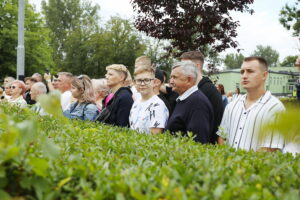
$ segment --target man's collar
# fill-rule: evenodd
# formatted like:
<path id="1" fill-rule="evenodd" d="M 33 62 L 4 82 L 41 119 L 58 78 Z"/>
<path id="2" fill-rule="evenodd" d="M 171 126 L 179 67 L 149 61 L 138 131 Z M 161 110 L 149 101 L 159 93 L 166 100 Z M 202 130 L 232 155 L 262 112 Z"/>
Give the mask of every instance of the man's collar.
<path id="1" fill-rule="evenodd" d="M 193 86 L 187 90 L 181 95 L 176 99 L 176 102 L 183 101 L 196 91 L 198 90 L 198 89 L 197 85 L 195 85 Z"/>
<path id="2" fill-rule="evenodd" d="M 270 97 L 272 95 L 270 91 L 266 91 L 255 103 L 264 103 L 262 104 L 266 103 L 266 102 Z M 245 102 L 247 97 L 247 94 L 243 95 L 240 99 L 240 101 L 241 101 Z"/>

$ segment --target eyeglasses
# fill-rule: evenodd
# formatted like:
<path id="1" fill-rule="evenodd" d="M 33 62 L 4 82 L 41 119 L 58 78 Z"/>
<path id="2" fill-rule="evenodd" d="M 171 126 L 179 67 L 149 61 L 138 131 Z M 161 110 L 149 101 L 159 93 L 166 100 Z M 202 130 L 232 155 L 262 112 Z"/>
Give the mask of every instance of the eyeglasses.
<path id="1" fill-rule="evenodd" d="M 141 85 L 142 84 L 146 85 L 150 84 L 151 81 L 155 79 L 151 79 L 145 78 L 147 79 L 136 79 L 134 80 L 136 84 Z"/>

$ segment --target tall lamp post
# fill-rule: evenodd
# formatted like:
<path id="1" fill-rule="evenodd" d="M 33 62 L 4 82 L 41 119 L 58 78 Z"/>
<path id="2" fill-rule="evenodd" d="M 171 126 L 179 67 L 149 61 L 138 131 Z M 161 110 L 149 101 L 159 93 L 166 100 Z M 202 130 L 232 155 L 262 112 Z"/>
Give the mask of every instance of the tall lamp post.
<path id="1" fill-rule="evenodd" d="M 25 8 L 25 0 L 18 0 L 18 37 L 17 56 L 17 79 L 22 80 L 24 79 L 25 66 L 25 56 L 24 37 L 24 26 Z"/>

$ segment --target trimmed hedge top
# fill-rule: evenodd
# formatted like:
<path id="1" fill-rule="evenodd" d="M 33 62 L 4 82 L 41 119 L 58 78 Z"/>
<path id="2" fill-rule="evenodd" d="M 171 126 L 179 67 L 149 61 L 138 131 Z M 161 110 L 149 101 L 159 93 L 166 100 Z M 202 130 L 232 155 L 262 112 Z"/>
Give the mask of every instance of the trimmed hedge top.
<path id="1" fill-rule="evenodd" d="M 223 146 L 202 145 L 193 141 L 189 138 L 175 137 L 168 134 L 154 135 L 140 134 L 132 130 L 104 125 L 98 123 L 78 121 L 70 121 L 62 117 L 57 116 L 49 117 L 41 117 L 29 111 L 5 105 L 0 107 L 0 199 L 15 197 L 26 199 L 137 199 L 143 200 L 148 199 L 262 199 L 298 200 L 300 196 L 300 155 L 294 157 L 290 154 L 274 153 L 257 153 L 252 151 L 248 152 Z"/>

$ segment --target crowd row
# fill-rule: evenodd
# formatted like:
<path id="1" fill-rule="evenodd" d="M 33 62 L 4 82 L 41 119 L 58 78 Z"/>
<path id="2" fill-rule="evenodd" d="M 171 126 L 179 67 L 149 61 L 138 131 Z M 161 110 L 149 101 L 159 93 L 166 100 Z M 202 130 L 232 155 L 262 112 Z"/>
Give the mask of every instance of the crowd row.
<path id="1" fill-rule="evenodd" d="M 173 64 L 169 84 L 165 84 L 166 74 L 158 68 L 154 68 L 149 57 L 143 56 L 136 59 L 133 80 L 127 67 L 121 64 L 114 64 L 106 67 L 105 79 L 91 79 L 86 75 L 74 76 L 68 72 L 58 73 L 58 77 L 53 77 L 49 74 L 44 74 L 45 84 L 43 82 L 43 78 L 39 73 L 25 79 L 25 84 L 21 81 L 7 77 L 4 84 L 5 88 L 5 100 L 24 108 L 28 104 L 35 104 L 30 108 L 42 115 L 46 114 L 39 103 L 35 103 L 38 96 L 53 90 L 59 90 L 61 94 L 61 105 L 64 115 L 71 119 L 91 120 L 113 125 L 132 128 L 142 133 L 149 133 L 154 134 L 161 133 L 167 130 L 174 134 L 180 132 L 184 135 L 191 131 L 195 141 L 203 143 L 217 143 L 221 144 L 225 142 L 231 146 L 248 150 L 263 151 L 270 151 L 281 150 L 293 152 L 300 152 L 299 145 L 291 141 L 287 142 L 275 131 L 271 131 L 260 138 L 260 129 L 265 123 L 276 120 L 277 113 L 284 112 L 285 108 L 281 102 L 269 92 L 265 90 L 265 81 L 268 75 L 268 65 L 264 58 L 258 57 L 249 57 L 245 59 L 241 67 L 241 85 L 248 92 L 244 95 L 240 95 L 239 90 L 229 102 L 225 96 L 224 87 L 220 85 L 215 86 L 208 78 L 202 75 L 202 69 L 204 61 L 204 55 L 198 51 L 191 51 L 181 55 L 180 62 Z"/>

